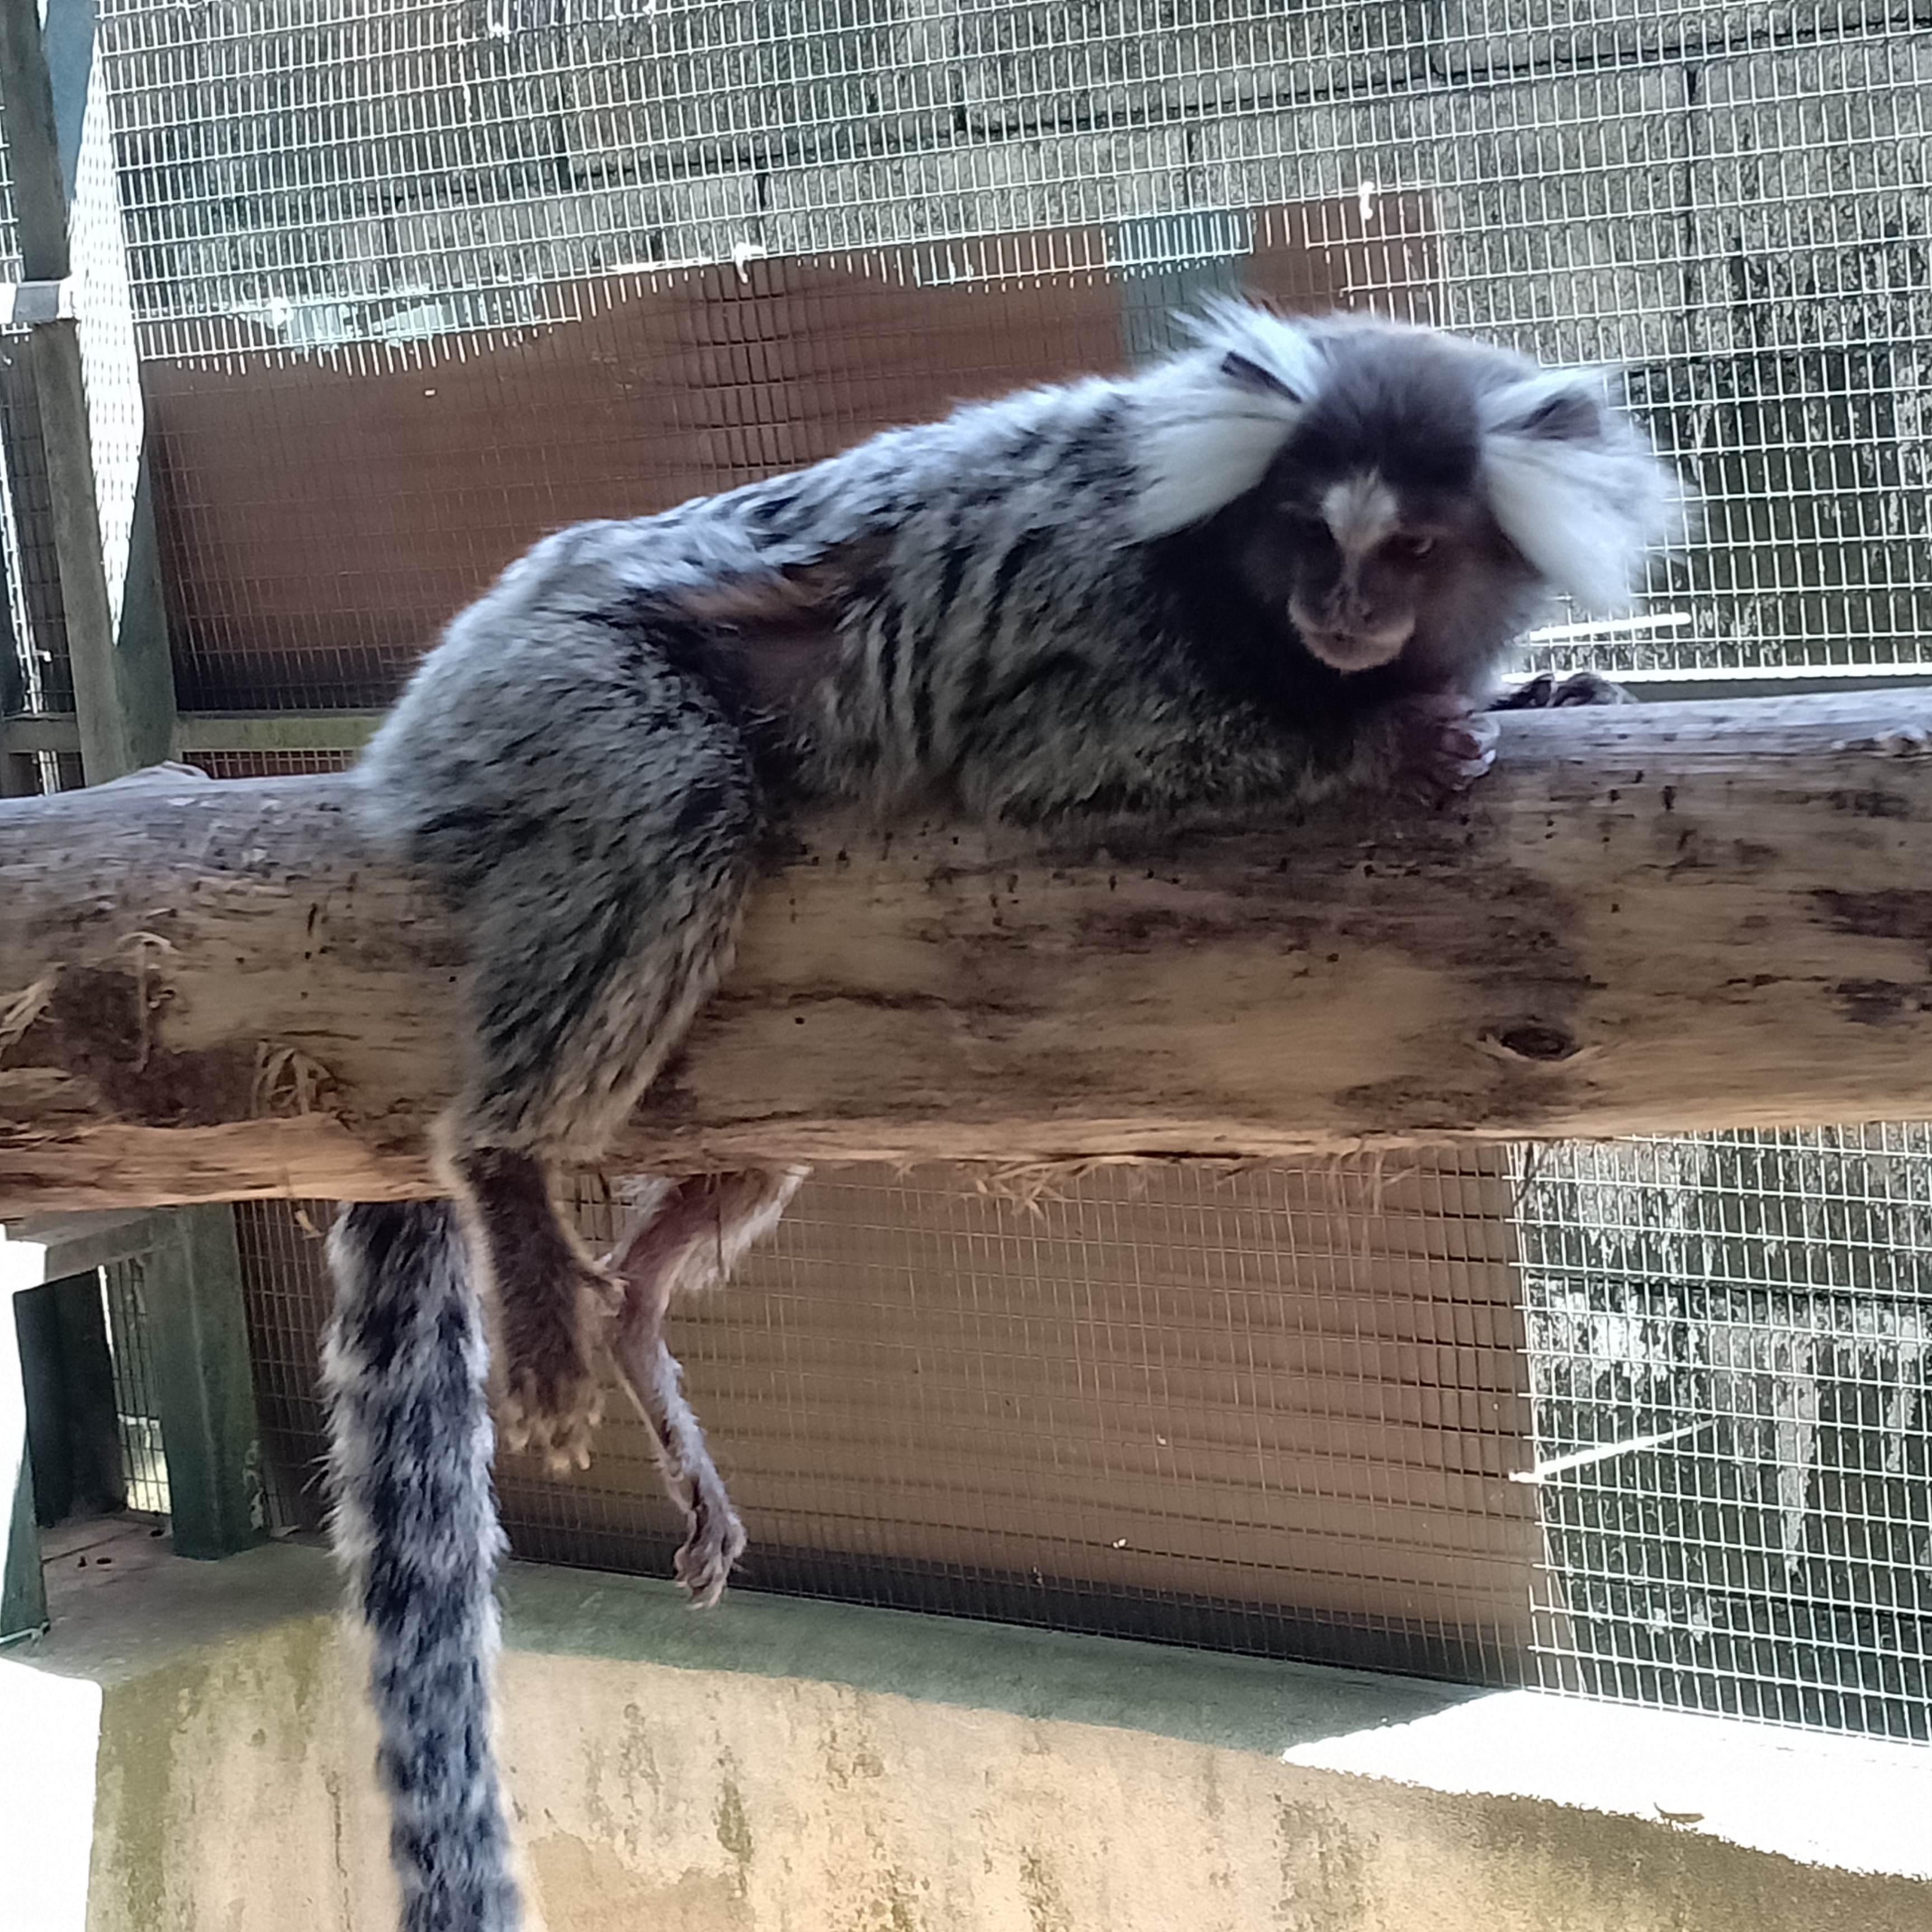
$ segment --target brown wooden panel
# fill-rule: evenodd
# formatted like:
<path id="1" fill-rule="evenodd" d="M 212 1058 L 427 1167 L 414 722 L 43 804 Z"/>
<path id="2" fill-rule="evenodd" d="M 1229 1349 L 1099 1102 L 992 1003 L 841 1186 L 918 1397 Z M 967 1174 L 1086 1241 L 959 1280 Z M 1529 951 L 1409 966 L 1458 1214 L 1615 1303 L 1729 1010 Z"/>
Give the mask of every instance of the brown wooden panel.
<path id="1" fill-rule="evenodd" d="M 502 338 L 306 356 L 270 349 L 206 362 L 150 362 L 143 374 L 153 438 L 164 564 L 184 704 L 195 710 L 378 703 L 446 619 L 542 532 L 588 517 L 633 515 L 824 458 L 884 427 L 930 418 L 957 402 L 1120 364 L 1121 290 L 1102 274 L 1068 272 L 936 286 L 918 285 L 910 255 L 888 252 L 836 260 L 766 261 L 597 282 L 575 292 L 581 319 Z M 1263 211 L 1250 268 L 1253 290 L 1293 310 L 1358 305 L 1393 290 L 1408 311 L 1434 270 L 1424 207 L 1412 196 L 1385 195 Z M 1041 236 L 1040 260 L 1103 259 L 1100 237 Z"/>
<path id="2" fill-rule="evenodd" d="M 1539 1540 L 1533 1490 L 1507 1478 L 1532 1460 L 1507 1183 L 1498 1151 L 1476 1149 L 1221 1175 L 1196 1168 L 1103 1171 L 1027 1201 L 978 1190 L 972 1170 L 837 1170 L 810 1184 L 774 1244 L 749 1261 L 731 1288 L 676 1318 L 693 1396 L 716 1439 L 754 1539 L 746 1581 L 855 1590 L 894 1574 L 926 1579 L 920 1601 L 970 1610 L 986 1580 L 1018 1579 L 1174 1606 L 1163 1627 L 1184 1632 L 1184 1605 L 1240 1604 L 1350 1630 L 1384 1660 L 1505 1659 L 1526 1642 Z M 526 1545 L 553 1554 L 557 1527 L 617 1548 L 648 1527 L 668 1532 L 643 1434 L 618 1396 L 589 1474 L 552 1483 L 514 1457 L 502 1468 L 506 1512 Z"/>
<path id="3" fill-rule="evenodd" d="M 1112 290 L 1090 278 L 1064 280 L 1052 291 L 1002 285 L 921 289 L 893 277 L 889 260 L 852 266 L 790 260 L 602 285 L 584 292 L 584 319 L 486 346 L 444 343 L 435 357 L 368 353 L 362 364 L 265 352 L 209 366 L 154 363 L 146 370 L 170 615 L 190 708 L 223 709 L 220 661 L 240 660 L 243 682 L 274 674 L 248 666 L 261 652 L 343 653 L 341 702 L 364 702 L 354 653 L 407 658 L 507 562 L 544 532 L 590 517 L 635 514 L 820 458 L 885 426 L 928 418 L 954 402 L 1112 362 L 1118 354 Z M 308 682 L 326 686 L 326 656 L 304 673 Z"/>
<path id="4" fill-rule="evenodd" d="M 1467 1148 L 1230 1174 L 1195 1168 L 1114 1168 L 1055 1182 L 1033 1198 L 994 1188 L 973 1168 L 849 1168 L 821 1172 L 730 1288 L 674 1315 L 672 1340 L 752 1538 L 742 1579 L 749 1586 L 1506 1679 L 1520 1667 L 1540 1545 L 1534 1490 L 1507 1479 L 1529 1462 L 1528 1396 L 1505 1176 L 1496 1150 Z M 677 1527 L 627 1400 L 614 1389 L 590 1471 L 554 1479 L 524 1456 L 500 1460 L 504 1510 L 520 1551 L 544 1559 L 665 1574 Z M 314 1355 L 328 1301 L 318 1239 L 285 1204 L 253 1204 L 239 1217 L 265 1426 L 285 1510 L 316 1520 L 320 1500 L 302 1485 L 322 1450 Z M 583 1224 L 594 1240 L 613 1232 L 594 1183 Z"/>
<path id="5" fill-rule="evenodd" d="M 1372 309 L 1405 321 L 1433 325 L 1439 318 L 1439 250 L 1432 204 L 1427 196 L 1412 190 L 1383 192 L 1371 190 L 1355 196 L 1288 206 L 1259 212 L 1250 273 L 1254 289 L 1284 309 L 1307 313 L 1334 309 Z"/>

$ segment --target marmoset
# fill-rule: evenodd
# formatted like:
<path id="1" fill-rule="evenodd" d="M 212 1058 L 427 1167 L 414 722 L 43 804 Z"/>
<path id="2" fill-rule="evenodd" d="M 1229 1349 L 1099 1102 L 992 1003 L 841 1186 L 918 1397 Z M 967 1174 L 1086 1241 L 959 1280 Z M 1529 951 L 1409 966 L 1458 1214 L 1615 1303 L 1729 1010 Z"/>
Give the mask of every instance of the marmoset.
<path id="1" fill-rule="evenodd" d="M 1505 350 L 1378 320 L 1287 319 L 1231 302 L 1198 323 L 1195 346 L 1141 374 L 1035 388 L 874 438 L 813 466 L 636 519 L 581 524 L 542 541 L 448 626 L 358 767 L 357 812 L 376 843 L 441 892 L 467 945 L 466 1065 L 437 1138 L 447 1201 L 348 1207 L 331 1238 L 340 1299 L 329 1350 L 338 1518 L 377 1641 L 376 1684 L 410 1928 L 496 1932 L 516 1922 L 486 1725 L 490 1582 L 500 1540 L 488 1486 L 478 1284 L 496 1294 L 508 1437 L 562 1464 L 584 1460 L 598 1399 L 592 1353 L 603 1322 L 691 1525 L 678 1574 L 696 1596 L 715 1598 L 742 1542 L 660 1333 L 670 1294 L 711 1281 L 781 1210 L 800 1170 L 653 1180 L 636 1190 L 637 1230 L 608 1262 L 589 1252 L 557 1208 L 557 1172 L 604 1149 L 724 972 L 762 840 L 784 818 L 836 803 L 888 826 L 914 814 L 1031 826 L 1409 788 L 1441 796 L 1473 782 L 1493 758 L 1492 684 L 1507 650 L 1553 592 L 1596 609 L 1619 603 L 1673 512 L 1672 478 L 1593 372 L 1545 370 Z M 1562 703 L 1593 692 L 1544 682 L 1520 701 Z"/>

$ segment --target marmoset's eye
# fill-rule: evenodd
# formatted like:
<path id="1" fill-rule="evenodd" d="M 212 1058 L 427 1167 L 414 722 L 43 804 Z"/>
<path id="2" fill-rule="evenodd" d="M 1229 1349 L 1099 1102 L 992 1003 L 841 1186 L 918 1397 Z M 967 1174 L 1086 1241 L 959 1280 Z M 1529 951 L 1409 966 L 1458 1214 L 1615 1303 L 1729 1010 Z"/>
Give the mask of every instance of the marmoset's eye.
<path id="1" fill-rule="evenodd" d="M 1420 558 L 1430 554 L 1436 546 L 1436 538 L 1428 536 L 1412 536 L 1397 538 L 1393 541 L 1399 554 L 1412 558 Z"/>

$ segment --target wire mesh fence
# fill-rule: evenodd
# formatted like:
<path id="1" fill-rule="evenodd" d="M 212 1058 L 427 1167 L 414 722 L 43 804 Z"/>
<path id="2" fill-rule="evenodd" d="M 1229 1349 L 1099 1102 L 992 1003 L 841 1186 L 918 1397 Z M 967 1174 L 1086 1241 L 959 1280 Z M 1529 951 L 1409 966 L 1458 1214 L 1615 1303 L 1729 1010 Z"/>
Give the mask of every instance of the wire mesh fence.
<path id="1" fill-rule="evenodd" d="M 94 488 L 92 528 L 106 592 L 106 625 L 118 635 L 130 564 L 142 529 L 140 479 L 146 426 L 109 105 L 104 91 L 94 89 L 82 104 L 62 166 L 68 196 L 65 283 L 61 305 L 78 338 Z M 0 338 L 0 572 L 4 572 L 9 635 L 0 682 L 0 711 L 62 715 L 74 710 L 73 677 L 39 386 L 45 374 L 32 328 L 16 324 L 10 287 Z M 0 275 L 10 284 L 23 273 L 11 202 L 10 160 L 0 164 Z M 53 754 L 40 756 L 40 790 L 59 790 L 68 777 Z"/>
<path id="2" fill-rule="evenodd" d="M 1456 1677 L 1923 1742 L 1932 1723 L 1932 1129 L 1876 1128 L 1805 1134 L 1743 1133 L 1294 1168 L 1103 1170 L 1028 1196 L 964 1170 L 837 1170 L 811 1181 L 774 1241 L 725 1292 L 675 1314 L 672 1340 L 752 1539 L 740 1578 L 746 1587 Z M 327 1204 L 254 1203 L 238 1210 L 274 1521 L 320 1523 L 322 1438 L 314 1362 L 328 1298 L 320 1247 Z M 593 1468 L 560 1480 L 512 1456 L 499 1472 L 506 1517 L 522 1556 L 664 1575 L 681 1530 L 656 1480 L 648 1436 L 614 1386 Z M 619 1232 L 607 1190 L 582 1178 L 579 1225 L 601 1246 Z"/>
<path id="3" fill-rule="evenodd" d="M 1519 1199 L 1538 1488 L 1550 1569 L 1532 1648 L 1540 1682 L 1620 1698 L 1924 1741 L 1932 1732 L 1932 1130 L 1894 1126 L 1806 1135 L 1753 1132 L 1526 1150 Z"/>
<path id="4" fill-rule="evenodd" d="M 556 344 L 640 281 L 655 287 L 698 266 L 810 257 L 844 274 L 937 286 L 1100 284 L 1119 314 L 1106 361 L 1162 346 L 1172 308 L 1246 282 L 1286 300 L 1256 258 L 1287 233 L 1348 256 L 1342 274 L 1303 296 L 1478 329 L 1547 357 L 1622 362 L 1637 405 L 1702 490 L 1702 526 L 1678 562 L 1659 561 L 1648 609 L 1622 628 L 1555 622 L 1537 658 L 1693 679 L 1923 670 L 1932 592 L 1924 407 L 1932 329 L 1926 262 L 1932 16 L 1910 4 L 1663 4 L 1654 0 L 1495 0 L 1280 8 L 1262 0 L 1148 0 L 914 5 L 897 0 L 462 0 L 460 4 L 119 0 L 107 10 L 110 76 L 140 342 L 149 362 L 318 356 L 348 374 L 435 370 L 490 344 Z M 970 371 L 938 368 L 927 406 L 976 388 Z M 644 475 L 615 507 L 656 507 L 663 494 Z M 650 371 L 648 344 L 608 386 Z"/>
<path id="5" fill-rule="evenodd" d="M 217 779 L 316 775 L 344 770 L 352 761 L 354 754 L 347 751 L 246 751 L 200 749 L 191 746 L 183 748 L 179 754 L 182 762 L 194 765 Z"/>
<path id="6" fill-rule="evenodd" d="M 811 1180 L 769 1247 L 748 1259 L 728 1290 L 678 1312 L 673 1341 L 752 1540 L 739 1576 L 747 1587 L 1507 1683 L 1521 1671 L 1538 1547 L 1534 1497 L 1505 1478 L 1521 1460 L 1527 1392 L 1500 1160 L 1470 1150 L 1376 1168 L 1106 1170 L 1028 1192 L 989 1187 L 970 1169 L 839 1169 Z M 328 1301 L 318 1235 L 329 1207 L 263 1203 L 238 1210 L 271 1498 L 276 1519 L 319 1522 L 322 1419 L 314 1395 L 316 1345 Z M 525 1557 L 665 1576 L 682 1528 L 657 1482 L 647 1432 L 614 1386 L 590 1472 L 557 1480 L 529 1456 L 500 1457 L 498 1482 L 514 1549 Z M 589 1175 L 580 1183 L 579 1225 L 600 1248 L 618 1232 L 607 1190 Z"/>
<path id="7" fill-rule="evenodd" d="M 127 1508 L 136 1511 L 166 1516 L 171 1510 L 171 1496 L 160 1400 L 152 1353 L 146 1291 L 146 1262 L 138 1256 L 108 1263 L 100 1272 L 111 1358 L 122 1468 L 126 1480 Z"/>
<path id="8" fill-rule="evenodd" d="M 956 398 L 1158 353 L 1203 295 L 1250 287 L 1292 308 L 1365 308 L 1496 336 L 1546 358 L 1622 362 L 1635 405 L 1701 494 L 1701 526 L 1620 627 L 1553 616 L 1532 661 L 1696 682 L 1932 670 L 1928 146 L 1932 12 L 1912 0 L 1778 4 L 1514 0 L 1280 8 L 1260 0 L 1099 0 L 1090 5 L 889 0 L 110 0 L 106 74 L 181 695 L 188 710 L 339 708 L 382 703 L 440 620 L 539 532 L 577 517 L 642 511 L 802 461 Z M 1518 1682 L 1903 1737 L 1926 1735 L 1925 1137 L 1902 1129 L 1545 1150 L 1516 1170 L 1454 1156 L 1418 1170 L 1091 1176 L 1028 1204 L 944 1175 L 825 1177 L 730 1294 L 679 1318 L 679 1341 L 754 1534 L 753 1585 Z M 238 1210 L 276 1522 L 316 1520 L 314 1346 L 325 1304 L 314 1206 Z M 589 1478 L 562 1486 L 506 1466 L 506 1510 L 526 1554 L 662 1572 L 676 1536 L 640 1432 L 619 1420 Z M 0 352 L 0 416 L 21 529 L 14 602 L 50 709 L 62 706 L 58 584 L 38 542 L 32 399 Z M 328 768 L 336 753 L 190 752 L 218 776 Z"/>
<path id="9" fill-rule="evenodd" d="M 51 533 L 51 494 L 34 382 L 30 334 L 24 328 L 0 328 L 0 572 L 4 572 L 8 647 L 0 710 L 53 713 L 72 712 L 74 700 L 62 587 Z"/>

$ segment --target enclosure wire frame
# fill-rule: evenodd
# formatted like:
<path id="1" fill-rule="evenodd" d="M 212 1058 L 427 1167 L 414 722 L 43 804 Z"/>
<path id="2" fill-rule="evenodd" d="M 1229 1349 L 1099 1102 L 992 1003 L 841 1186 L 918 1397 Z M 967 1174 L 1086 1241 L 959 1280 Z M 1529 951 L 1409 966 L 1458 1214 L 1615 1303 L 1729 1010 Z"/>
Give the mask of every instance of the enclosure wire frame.
<path id="1" fill-rule="evenodd" d="M 1537 1682 L 1605 1697 L 1925 1742 L 1932 1739 L 1932 1128 L 1895 1125 L 1800 1132 L 1756 1131 L 1518 1149 L 1519 1208 L 1538 1482 L 1550 1568 L 1532 1648 Z"/>
<path id="2" fill-rule="evenodd" d="M 650 9 L 614 0 L 185 9 L 118 0 L 107 16 L 136 315 L 148 358 L 223 357 L 260 344 L 370 369 L 464 356 L 472 344 L 580 317 L 609 279 L 770 255 L 911 248 L 910 272 L 938 279 L 1117 272 L 1124 226 L 1179 212 L 1238 224 L 1243 210 L 1416 192 L 1436 210 L 1441 259 L 1431 288 L 1364 288 L 1365 304 L 1438 298 L 1441 319 L 1557 357 L 1623 360 L 1638 407 L 1700 486 L 1702 522 L 1677 561 L 1660 560 L 1640 631 L 1556 619 L 1540 661 L 1695 680 L 1928 670 L 1926 394 L 1926 34 L 1901 11 L 1850 4 L 1777 10 L 1611 4 L 1566 24 L 1528 6 L 1458 9 L 1462 34 L 1420 32 L 1415 9 L 1210 6 L 1090 9 L 1079 32 L 1031 8 L 956 8 L 915 26 L 884 8 L 798 8 Z M 1870 1175 L 1917 1171 L 1917 1128 L 1774 1144 L 1798 1188 L 1737 1138 L 1649 1144 L 1650 1154 L 1579 1150 L 1523 1180 L 1539 1462 L 1688 1430 L 1537 1485 L 1575 1586 L 1539 1641 L 1553 1678 L 1623 1694 L 1899 1733 L 1922 1574 L 1909 1499 L 1925 1424 L 1916 1373 L 1918 1226 Z M 1632 1571 L 1628 1516 L 1730 1517 L 1749 1578 L 1837 1641 L 1754 1633 L 1714 1690 L 1711 1577 L 1687 1568 L 1696 1539 L 1664 1532 L 1665 1568 Z M 1765 1200 L 1820 1232 L 1715 1238 L 1748 1172 Z M 1844 1495 L 1860 1548 L 1816 1546 L 1822 1490 Z M 1878 1387 L 1877 1478 L 1835 1402 L 1861 1403 Z M 1546 1205 L 1556 1186 L 1595 1189 L 1598 1222 L 1564 1221 Z M 1850 1236 L 1844 1201 L 1884 1206 L 1886 1236 Z M 1700 1462 L 1705 1430 L 1731 1444 L 1718 1489 Z M 1763 1336 L 1715 1355 L 1726 1309 Z M 1598 1340 L 1625 1330 L 1676 1336 L 1670 1351 Z M 1618 1160 L 1671 1173 L 1654 1201 Z M 1842 1359 L 1876 1363 L 1876 1378 L 1832 1372 Z"/>
<path id="3" fill-rule="evenodd" d="M 118 1431 L 128 1510 L 166 1516 L 171 1509 L 170 1489 L 156 1376 L 152 1354 L 146 1294 L 146 1257 L 136 1255 L 110 1262 L 98 1270 L 112 1372 Z"/>
<path id="4" fill-rule="evenodd" d="M 311 0 L 299 9 L 249 0 L 189 10 L 167 0 L 112 0 L 104 26 L 138 326 L 151 361 L 277 349 L 362 368 L 460 358 L 468 344 L 582 320 L 613 283 L 694 264 L 892 254 L 900 272 L 934 280 L 1116 274 L 1123 230 L 1154 218 L 1233 224 L 1268 208 L 1422 205 L 1438 249 L 1428 286 L 1361 286 L 1348 299 L 1495 336 L 1549 359 L 1621 364 L 1636 406 L 1696 486 L 1700 507 L 1676 557 L 1661 556 L 1634 620 L 1559 614 L 1533 662 L 1687 680 L 1932 670 L 1932 544 L 1924 397 L 1932 390 L 1932 296 L 1925 276 L 1932 34 L 1912 9 L 1831 0 L 1774 9 L 1616 0 L 1569 13 L 1504 0 L 1439 10 L 1378 2 L 1282 10 L 1262 0 L 1109 0 L 1079 10 L 1006 0 L 909 14 L 886 0 Z"/>

